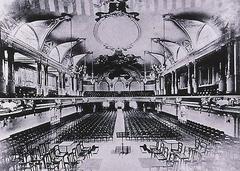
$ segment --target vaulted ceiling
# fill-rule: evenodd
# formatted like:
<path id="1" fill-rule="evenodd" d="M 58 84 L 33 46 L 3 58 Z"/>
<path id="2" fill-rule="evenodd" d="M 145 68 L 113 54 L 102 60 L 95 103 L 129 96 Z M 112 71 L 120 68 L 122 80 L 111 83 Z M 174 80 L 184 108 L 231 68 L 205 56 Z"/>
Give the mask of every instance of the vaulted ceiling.
<path id="1" fill-rule="evenodd" d="M 187 56 L 188 53 L 201 48 L 209 43 L 218 39 L 223 35 L 225 30 L 230 24 L 235 23 L 235 31 L 239 22 L 236 17 L 239 13 L 239 1 L 235 0 L 212 0 L 211 2 L 204 0 L 195 0 L 197 1 L 187 0 L 180 1 L 172 0 L 165 1 L 147 0 L 128 0 L 129 7 L 128 11 L 140 12 L 138 24 L 141 29 L 141 34 L 139 40 L 133 44 L 133 47 L 122 53 L 127 54 L 133 54 L 142 58 L 145 63 L 152 64 L 157 61 L 163 63 L 163 55 L 167 56 L 166 64 L 169 65 Z M 93 58 L 97 58 L 101 55 L 112 55 L 113 51 L 107 49 L 94 38 L 93 31 L 96 23 L 94 14 L 98 11 L 108 11 L 108 5 L 97 7 L 99 1 L 91 0 L 83 0 L 79 1 L 71 0 L 14 0 L 10 1 L 4 0 L 5 1 L 0 8 L 5 17 L 1 20 L 5 28 L 7 21 L 3 22 L 6 17 L 10 17 L 16 21 L 16 26 L 11 30 L 11 34 L 16 38 L 21 40 L 38 50 L 43 51 L 56 61 L 65 62 L 69 55 L 76 56 L 78 60 L 81 60 L 89 50 L 93 53 Z M 122 27 L 122 31 L 116 30 L 120 36 L 115 36 L 116 32 L 110 30 L 116 29 L 116 21 L 113 17 L 112 23 L 105 26 L 114 28 L 102 28 L 102 32 L 109 30 L 104 33 L 99 33 L 104 38 L 110 37 L 107 40 L 127 42 L 128 38 L 135 34 L 133 27 L 127 22 L 120 24 L 127 24 Z M 67 13 L 71 15 L 63 17 L 60 13 Z M 77 62 L 72 59 L 72 64 Z M 208 9 L 212 9 L 211 14 Z M 3 8 L 4 4 L 6 8 Z"/>

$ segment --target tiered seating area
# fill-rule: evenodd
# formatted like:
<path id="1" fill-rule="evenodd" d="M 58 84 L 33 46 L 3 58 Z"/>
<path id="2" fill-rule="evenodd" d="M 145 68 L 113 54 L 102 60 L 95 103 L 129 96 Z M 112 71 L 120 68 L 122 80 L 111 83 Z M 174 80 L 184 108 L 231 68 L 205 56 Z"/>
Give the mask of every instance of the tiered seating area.
<path id="1" fill-rule="evenodd" d="M 129 134 L 129 138 L 131 139 L 140 140 L 145 140 L 143 139 L 149 140 L 168 139 L 178 139 L 182 136 L 181 135 L 170 128 L 161 123 L 148 113 L 136 110 L 131 110 L 129 111 L 125 111 L 124 115 L 125 127 L 125 131 L 130 133 Z"/>
<path id="2" fill-rule="evenodd" d="M 96 113 L 90 115 L 84 119 L 80 119 L 69 125 L 65 127 L 61 131 L 60 138 L 59 136 L 59 141 L 72 140 L 76 140 L 81 139 L 85 141 L 96 141 L 111 140 L 113 137 L 114 127 L 116 119 L 116 112 L 114 111 L 106 111 L 102 112 Z"/>
<path id="3" fill-rule="evenodd" d="M 84 96 L 87 97 L 139 97 L 150 96 L 154 96 L 154 91 L 124 91 L 120 92 L 114 91 L 86 91 L 85 93 L 84 91 Z"/>

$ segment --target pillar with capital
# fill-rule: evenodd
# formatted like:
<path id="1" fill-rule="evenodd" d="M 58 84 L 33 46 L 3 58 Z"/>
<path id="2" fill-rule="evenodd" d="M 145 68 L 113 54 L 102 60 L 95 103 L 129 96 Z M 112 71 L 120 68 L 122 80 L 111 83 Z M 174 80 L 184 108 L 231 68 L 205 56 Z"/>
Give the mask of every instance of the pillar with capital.
<path id="1" fill-rule="evenodd" d="M 37 63 L 37 95 L 41 95 L 42 93 L 42 75 L 43 77 L 42 72 L 42 64 L 41 63 Z"/>
<path id="2" fill-rule="evenodd" d="M 44 96 L 48 95 L 48 66 L 46 65 L 47 66 L 43 66 L 44 70 L 44 78 L 43 81 L 44 79 L 43 90 Z"/>
<path id="3" fill-rule="evenodd" d="M 63 74 L 60 70 L 58 73 L 58 95 L 62 95 L 63 81 Z"/>
<path id="4" fill-rule="evenodd" d="M 174 95 L 175 93 L 175 78 L 176 80 L 175 76 L 175 72 L 173 71 L 172 71 L 171 76 L 171 94 Z"/>
<path id="5" fill-rule="evenodd" d="M 76 74 L 75 77 L 75 85 L 76 95 L 79 95 L 79 88 L 80 90 L 79 84 L 79 80 L 78 79 L 80 78 L 79 74 Z"/>
<path id="6" fill-rule="evenodd" d="M 240 85 L 239 87 L 240 83 L 240 64 L 239 66 L 240 62 L 240 41 L 238 40 L 237 39 L 234 43 L 234 68 L 235 66 L 234 73 L 234 89 L 235 87 L 234 91 L 236 94 L 240 94 Z"/>
<path id="7" fill-rule="evenodd" d="M 155 79 L 156 83 L 155 85 L 156 95 L 160 95 L 160 77 L 159 76 Z"/>
<path id="8" fill-rule="evenodd" d="M 237 116 L 233 116 L 234 124 L 233 122 L 234 126 L 234 137 L 239 138 L 240 134 L 239 129 L 240 124 L 239 126 L 239 118 Z"/>
<path id="9" fill-rule="evenodd" d="M 188 75 L 187 79 L 188 77 L 188 84 L 187 88 L 188 94 L 192 94 L 192 83 L 191 85 L 192 81 L 191 78 L 192 80 L 191 75 L 191 67 L 190 62 L 187 66 L 187 71 Z"/>
<path id="10" fill-rule="evenodd" d="M 177 69 L 175 72 L 175 83 L 174 84 L 175 94 L 178 94 L 178 78 Z"/>
<path id="11" fill-rule="evenodd" d="M 219 77 L 219 81 L 218 90 L 220 94 L 221 94 L 225 93 L 226 89 L 226 85 L 225 72 L 225 64 L 223 60 L 222 59 L 219 63 L 219 70 L 220 74 Z"/>
<path id="12" fill-rule="evenodd" d="M 227 45 L 227 68 L 226 83 L 226 93 L 230 94 L 234 92 L 234 63 L 233 59 L 234 55 L 234 43 L 232 42 Z"/>
<path id="13" fill-rule="evenodd" d="M 161 95 L 165 95 L 166 91 L 165 90 L 165 80 L 164 76 L 161 76 L 160 79 L 160 85 L 161 83 L 160 87 L 161 85 L 160 91 L 161 89 Z"/>
<path id="14" fill-rule="evenodd" d="M 7 50 L 8 54 L 8 77 L 7 90 L 8 94 L 10 97 L 14 97 L 15 95 L 15 79 L 14 64 L 14 53 L 15 53 L 13 49 L 10 48 Z"/>
<path id="15" fill-rule="evenodd" d="M 193 89 L 193 93 L 196 94 L 197 92 L 198 87 L 197 78 L 197 74 L 198 76 L 197 71 L 197 63 L 195 60 L 193 63 L 193 77 L 192 81 Z"/>
<path id="16" fill-rule="evenodd" d="M 71 89 L 70 93 L 71 91 L 71 95 L 75 95 L 75 75 L 72 75 L 70 76 L 71 80 L 71 85 L 70 83 L 71 87 L 69 88 Z"/>
<path id="17" fill-rule="evenodd" d="M 5 75 L 4 65 L 5 61 L 4 63 L 5 58 L 5 54 L 4 50 L 2 46 L 2 43 L 0 46 L 0 97 L 4 97 L 6 94 L 6 82 L 5 78 L 4 74 Z"/>
<path id="18" fill-rule="evenodd" d="M 66 91 L 66 75 L 64 72 L 62 75 L 62 95 L 65 95 Z"/>

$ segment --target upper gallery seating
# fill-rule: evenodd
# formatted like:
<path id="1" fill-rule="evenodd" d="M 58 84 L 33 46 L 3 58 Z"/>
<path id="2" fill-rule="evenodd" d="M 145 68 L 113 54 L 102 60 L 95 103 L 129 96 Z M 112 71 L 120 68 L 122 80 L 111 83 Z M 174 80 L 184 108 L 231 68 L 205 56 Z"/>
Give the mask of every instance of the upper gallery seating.
<path id="1" fill-rule="evenodd" d="M 175 132 L 170 128 L 166 126 L 157 120 L 151 115 L 148 113 L 136 110 L 128 110 L 130 111 L 125 111 L 124 115 L 125 127 L 125 131 L 130 133 L 129 134 L 129 138 L 138 140 L 139 138 L 140 140 L 147 139 L 147 140 L 154 139 L 152 140 L 161 139 L 178 139 L 182 136 L 179 133 Z"/>
<path id="2" fill-rule="evenodd" d="M 200 87 L 199 86 L 197 95 L 214 95 L 218 94 L 217 89 L 218 89 L 218 85 L 212 85 L 210 86 L 206 86 Z"/>
<path id="3" fill-rule="evenodd" d="M 84 91 L 84 96 L 87 97 L 136 97 L 151 96 L 155 96 L 154 91 L 124 91 L 120 92 L 114 91 L 86 91 L 85 93 Z"/>

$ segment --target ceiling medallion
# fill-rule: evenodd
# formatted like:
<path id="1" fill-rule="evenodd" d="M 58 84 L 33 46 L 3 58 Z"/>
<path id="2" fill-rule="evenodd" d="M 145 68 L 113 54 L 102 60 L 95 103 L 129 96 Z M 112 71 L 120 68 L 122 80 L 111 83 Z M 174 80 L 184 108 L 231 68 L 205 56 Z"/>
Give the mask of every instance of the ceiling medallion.
<path id="1" fill-rule="evenodd" d="M 126 4 L 127 0 L 116 0 L 118 1 L 112 0 L 107 3 L 109 6 L 109 11 L 107 12 L 98 12 L 95 14 L 99 17 L 95 19 L 97 21 L 94 27 L 93 33 L 96 40 L 106 48 L 114 51 L 117 50 L 123 50 L 125 51 L 133 47 L 134 43 L 138 41 L 141 35 L 141 29 L 139 23 L 138 25 L 139 18 L 138 20 L 139 13 L 135 12 L 127 12 L 128 5 Z M 102 5 L 106 5 L 106 2 L 105 4 Z"/>

